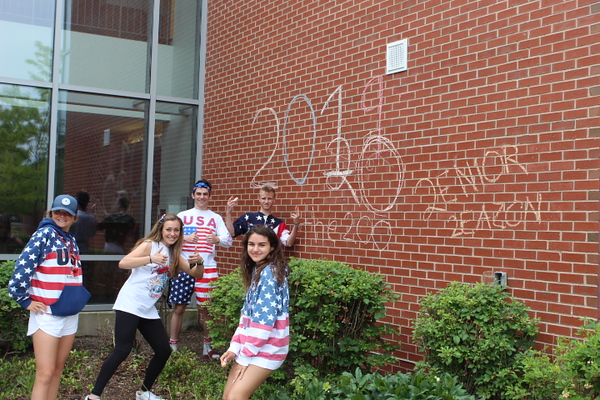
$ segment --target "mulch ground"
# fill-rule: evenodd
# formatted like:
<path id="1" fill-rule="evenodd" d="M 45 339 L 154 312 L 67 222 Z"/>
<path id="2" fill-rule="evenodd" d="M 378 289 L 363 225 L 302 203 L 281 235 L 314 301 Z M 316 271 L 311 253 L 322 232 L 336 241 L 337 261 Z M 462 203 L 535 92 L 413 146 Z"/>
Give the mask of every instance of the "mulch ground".
<path id="1" fill-rule="evenodd" d="M 143 379 L 144 369 L 153 353 L 145 341 L 138 333 L 137 347 L 121 365 L 106 387 L 102 395 L 102 400 L 135 400 L 135 393 L 139 388 Z M 74 349 L 81 351 L 88 350 L 90 354 L 88 368 L 92 370 L 91 378 L 84 378 L 82 382 L 84 389 L 80 391 L 75 391 L 71 388 L 61 386 L 59 393 L 59 400 L 83 400 L 89 393 L 88 387 L 92 386 L 103 362 L 112 349 L 112 338 L 108 335 L 104 336 L 97 336 L 77 337 L 74 344 Z M 180 333 L 180 347 L 186 347 L 200 356 L 203 349 L 203 337 L 201 332 L 194 327 Z M 169 398 L 155 384 L 156 394 Z M 140 366 L 132 366 L 137 362 Z M 27 400 L 25 399 L 14 399 L 18 400 Z"/>

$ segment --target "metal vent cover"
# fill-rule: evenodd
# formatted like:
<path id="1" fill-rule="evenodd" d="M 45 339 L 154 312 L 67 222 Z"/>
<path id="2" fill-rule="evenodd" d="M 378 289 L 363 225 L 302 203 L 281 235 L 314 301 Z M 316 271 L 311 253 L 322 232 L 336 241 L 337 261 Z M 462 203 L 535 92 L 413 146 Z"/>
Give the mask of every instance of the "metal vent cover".
<path id="1" fill-rule="evenodd" d="M 408 40 L 404 39 L 398 41 L 387 44 L 386 57 L 386 74 L 391 74 L 408 70 L 407 69 L 407 54 Z"/>

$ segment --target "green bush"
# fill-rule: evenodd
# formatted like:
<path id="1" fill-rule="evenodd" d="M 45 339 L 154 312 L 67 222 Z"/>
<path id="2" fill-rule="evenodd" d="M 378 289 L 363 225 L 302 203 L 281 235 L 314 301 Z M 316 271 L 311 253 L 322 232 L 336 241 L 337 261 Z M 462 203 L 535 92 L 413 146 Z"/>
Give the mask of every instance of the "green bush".
<path id="1" fill-rule="evenodd" d="M 561 370 L 559 365 L 552 362 L 549 356 L 538 351 L 531 350 L 525 353 L 519 363 L 512 372 L 514 375 L 514 383 L 507 387 L 503 398 L 517 400 L 542 400 L 559 399 L 562 390 L 560 389 L 563 385 L 561 377 Z"/>
<path id="2" fill-rule="evenodd" d="M 514 372 L 524 354 L 533 344 L 539 330 L 536 325 L 537 321 L 531 319 L 526 306 L 508 295 L 499 285 L 479 284 L 473 286 L 465 283 L 453 282 L 437 293 L 430 293 L 421 300 L 421 308 L 415 321 L 414 338 L 425 358 L 417 364 L 417 370 L 425 370 L 435 374 L 446 372 L 456 376 L 466 389 L 470 393 L 486 399 L 502 399 L 507 386 L 513 385 L 516 378 Z"/>
<path id="3" fill-rule="evenodd" d="M 200 363 L 196 354 L 184 348 L 181 351 L 173 352 L 167 364 L 158 379 L 158 383 L 167 390 L 172 399 L 186 398 L 211 399 L 218 399 L 222 394 L 227 375 L 225 369 L 221 367 L 218 363 Z"/>
<path id="4" fill-rule="evenodd" d="M 6 261 L 0 264 L 0 348 L 4 353 L 11 352 L 23 352 L 30 348 L 31 344 L 31 340 L 27 335 L 27 330 L 29 311 L 24 310 L 21 306 L 9 297 L 7 286 L 14 269 L 14 261 Z"/>
<path id="5" fill-rule="evenodd" d="M 35 361 L 33 357 L 23 359 L 13 356 L 12 357 L 0 358 L 0 399 L 7 399 L 29 398 L 32 390 L 35 378 Z"/>
<path id="6" fill-rule="evenodd" d="M 508 389 L 506 398 L 513 400 L 545 400 L 567 398 L 574 400 L 595 399 L 600 398 L 600 323 L 590 322 L 578 332 L 582 339 L 572 338 L 559 338 L 553 357 L 538 351 L 531 351 L 522 361 L 522 367 L 514 371 L 519 381 Z"/>
<path id="7" fill-rule="evenodd" d="M 80 351 L 78 350 L 71 350 L 70 354 L 65 363 L 64 369 L 61 378 L 60 386 L 68 388 L 71 393 L 75 393 L 85 389 L 84 382 L 88 382 L 94 379 L 97 372 L 90 368 L 89 364 L 91 356 L 89 350 Z"/>
<path id="8" fill-rule="evenodd" d="M 389 362 L 391 353 L 398 348 L 398 343 L 385 340 L 397 332 L 390 325 L 378 322 L 386 316 L 386 304 L 399 298 L 389 287 L 381 276 L 354 269 L 342 263 L 323 260 L 291 259 L 288 281 L 290 289 L 290 351 L 288 359 L 296 366 L 309 365 L 314 367 L 322 374 L 335 374 L 361 367 L 366 369 Z M 227 346 L 238 322 L 240 310 L 244 299 L 244 293 L 240 276 L 237 271 L 219 278 L 208 307 L 213 320 L 209 327 L 216 346 Z"/>
<path id="9" fill-rule="evenodd" d="M 286 400 L 344 400 L 348 399 L 359 400 L 392 400 L 396 399 L 409 400 L 474 400 L 473 396 L 468 394 L 456 378 L 448 374 L 443 374 L 439 376 L 427 375 L 421 372 L 410 374 L 399 373 L 390 375 L 382 375 L 378 373 L 364 374 L 359 368 L 353 373 L 345 372 L 340 375 L 320 379 L 304 371 L 292 383 L 294 391 Z"/>
<path id="10" fill-rule="evenodd" d="M 213 347 L 222 348 L 228 348 L 232 336 L 239 322 L 240 313 L 245 297 L 242 279 L 238 268 L 229 274 L 220 276 L 211 294 L 212 300 L 206 303 L 208 311 L 212 318 L 207 321 L 211 336 Z"/>
<path id="11" fill-rule="evenodd" d="M 198 360 L 198 355 L 184 347 L 181 351 L 173 352 L 163 371 L 159 376 L 157 383 L 168 392 L 171 399 L 185 399 L 183 398 L 210 400 L 221 399 L 223 391 L 227 378 L 230 369 L 221 367 L 219 363 L 211 362 L 202 362 Z M 273 383 L 273 379 L 271 377 L 258 388 L 253 397 L 259 399 L 269 399 L 276 392 L 280 391 L 281 385 Z"/>

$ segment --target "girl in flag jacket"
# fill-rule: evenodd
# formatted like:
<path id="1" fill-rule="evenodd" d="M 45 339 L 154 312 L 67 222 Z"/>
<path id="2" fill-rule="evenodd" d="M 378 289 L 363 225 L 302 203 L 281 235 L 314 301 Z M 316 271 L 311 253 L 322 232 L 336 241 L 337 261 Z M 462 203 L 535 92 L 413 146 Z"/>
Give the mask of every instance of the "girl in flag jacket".
<path id="1" fill-rule="evenodd" d="M 77 219 L 77 202 L 74 197 L 67 195 L 60 195 L 54 201 L 51 209 L 29 241 L 16 262 L 14 271 L 9 281 L 8 290 L 10 297 L 24 308 L 30 311 L 30 315 L 27 334 L 33 337 L 36 366 L 36 374 L 31 399 L 56 399 L 63 368 L 73 344 L 78 325 L 78 313 L 85 305 L 90 295 L 82 285 L 82 271 L 78 248 L 75 238 L 68 231 Z"/>
<path id="2" fill-rule="evenodd" d="M 278 237 L 269 227 L 258 225 L 251 228 L 244 237 L 242 244 L 241 272 L 247 291 L 238 326 L 234 334 L 227 352 L 221 356 L 221 365 L 224 367 L 235 359 L 234 364 L 230 371 L 223 395 L 223 400 L 236 399 L 249 399 L 254 392 L 267 378 L 275 370 L 281 366 L 288 354 L 289 342 L 289 290 L 286 276 L 288 269 L 283 257 L 282 245 Z"/>

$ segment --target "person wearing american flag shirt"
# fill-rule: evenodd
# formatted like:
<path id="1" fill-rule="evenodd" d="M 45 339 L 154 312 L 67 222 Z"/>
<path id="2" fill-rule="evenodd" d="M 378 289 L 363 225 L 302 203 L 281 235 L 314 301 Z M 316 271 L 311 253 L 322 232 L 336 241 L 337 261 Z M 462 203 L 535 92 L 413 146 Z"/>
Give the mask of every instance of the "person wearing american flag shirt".
<path id="1" fill-rule="evenodd" d="M 287 280 L 288 268 L 283 255 L 282 244 L 272 229 L 261 224 L 250 228 L 243 238 L 240 267 L 246 293 L 245 300 L 241 310 L 239 324 L 230 342 L 229 348 L 221 357 L 221 364 L 224 368 L 233 361 L 222 398 L 224 400 L 248 400 L 256 390 L 273 372 L 281 366 L 287 357 L 289 349 L 289 289 Z"/>
<path id="2" fill-rule="evenodd" d="M 78 246 L 74 237 L 69 231 L 77 218 L 77 200 L 69 195 L 60 195 L 55 198 L 51 207 L 15 263 L 15 269 L 9 281 L 8 288 L 8 295 L 24 308 L 30 311 L 30 315 L 27 334 L 33 337 L 36 368 L 34 383 L 31 396 L 31 400 L 57 400 L 60 381 L 63 369 L 73 344 L 78 326 L 79 313 L 89 298 L 72 297 L 70 288 L 76 292 L 90 294 L 83 287 L 83 278 Z"/>
<path id="3" fill-rule="evenodd" d="M 298 208 L 291 214 L 293 220 L 293 224 L 290 230 L 286 223 L 281 219 L 274 216 L 271 213 L 276 197 L 276 192 L 274 188 L 270 186 L 263 186 L 259 191 L 259 198 L 260 210 L 257 212 L 248 212 L 239 217 L 236 221 L 232 221 L 232 210 L 237 204 L 239 198 L 230 197 L 227 203 L 225 222 L 232 237 L 244 235 L 252 226 L 263 225 L 267 226 L 273 230 L 284 246 L 290 247 L 294 244 L 300 225 L 300 214 Z"/>
<path id="4" fill-rule="evenodd" d="M 217 359 L 221 356 L 212 349 L 210 333 L 206 323 L 210 317 L 207 310 L 202 304 L 211 298 L 212 283 L 217 280 L 218 276 L 217 264 L 215 258 L 217 245 L 228 249 L 232 244 L 233 240 L 221 216 L 209 209 L 209 204 L 212 193 L 212 186 L 208 180 L 200 179 L 192 189 L 191 196 L 194 201 L 194 207 L 178 214 L 184 224 L 184 241 L 182 255 L 192 264 L 204 260 L 204 276 L 200 279 L 195 279 L 184 273 L 180 273 L 176 279 L 172 279 L 168 302 L 174 305 L 170 328 L 170 345 L 173 350 L 177 350 L 178 340 L 182 325 L 184 312 L 191 301 L 192 294 L 196 293 L 196 299 L 198 311 L 198 324 L 202 327 L 204 339 L 203 358 L 210 359 Z"/>

